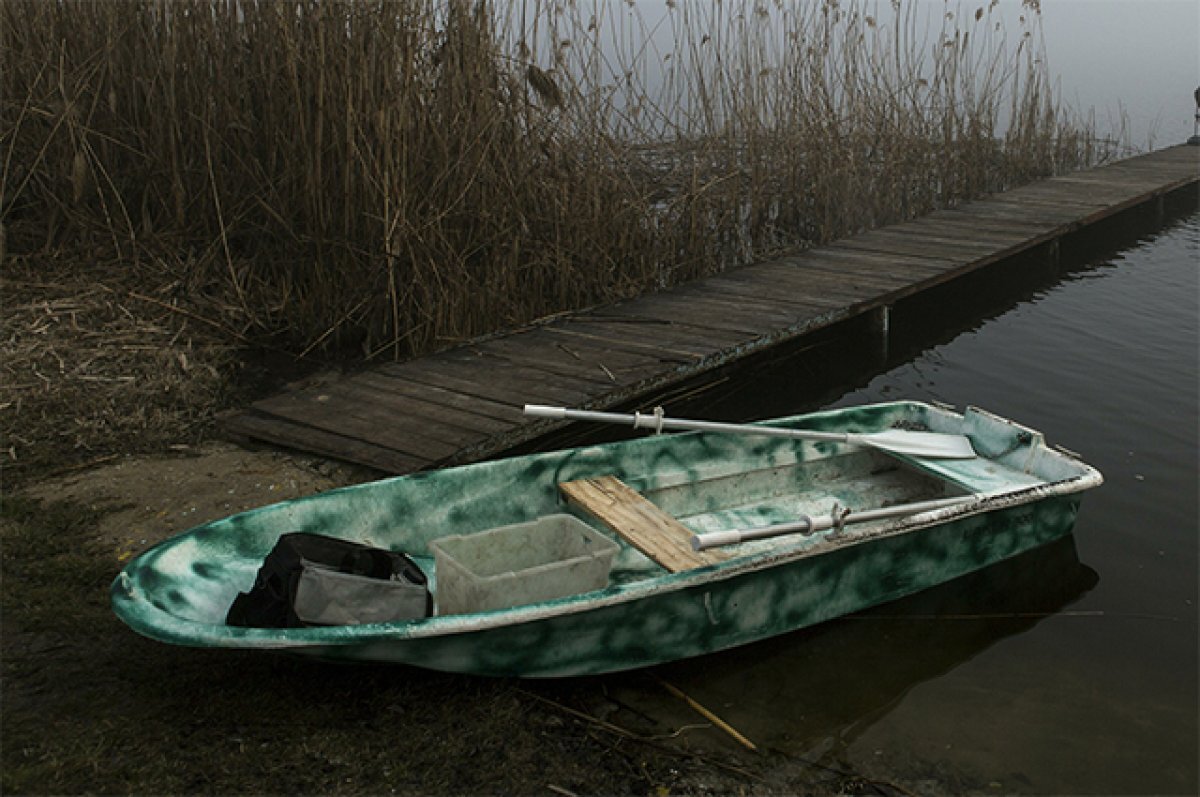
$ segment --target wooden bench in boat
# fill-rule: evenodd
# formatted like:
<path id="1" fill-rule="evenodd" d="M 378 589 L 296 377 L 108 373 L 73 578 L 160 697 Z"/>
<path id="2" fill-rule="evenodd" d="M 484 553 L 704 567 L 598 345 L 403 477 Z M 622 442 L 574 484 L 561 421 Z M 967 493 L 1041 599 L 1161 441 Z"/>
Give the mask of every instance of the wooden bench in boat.
<path id="1" fill-rule="evenodd" d="M 691 543 L 693 532 L 636 491 L 612 475 L 559 483 L 560 489 L 572 503 L 586 510 L 643 553 L 672 573 L 719 563 L 728 558 L 727 554 L 713 550 L 699 552 L 692 550 Z"/>

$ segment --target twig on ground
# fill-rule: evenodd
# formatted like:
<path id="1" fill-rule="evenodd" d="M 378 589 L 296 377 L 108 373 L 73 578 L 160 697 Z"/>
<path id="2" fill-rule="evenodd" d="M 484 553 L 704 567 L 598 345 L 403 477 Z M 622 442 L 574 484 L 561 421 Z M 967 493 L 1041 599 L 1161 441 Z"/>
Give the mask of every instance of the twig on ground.
<path id="1" fill-rule="evenodd" d="M 728 764 L 716 759 L 693 752 L 679 749 L 651 738 L 639 735 L 618 726 L 524 689 L 516 689 L 520 693 L 546 704 L 595 726 L 625 738 L 654 748 L 672 755 L 695 760 L 730 772 L 739 776 L 761 781 L 762 777 L 743 768 Z"/>
<path id="2" fill-rule="evenodd" d="M 654 679 L 665 689 L 674 696 L 686 702 L 690 707 L 744 747 L 752 751 L 757 751 L 757 746 L 746 737 L 714 713 L 675 686 L 655 675 Z"/>

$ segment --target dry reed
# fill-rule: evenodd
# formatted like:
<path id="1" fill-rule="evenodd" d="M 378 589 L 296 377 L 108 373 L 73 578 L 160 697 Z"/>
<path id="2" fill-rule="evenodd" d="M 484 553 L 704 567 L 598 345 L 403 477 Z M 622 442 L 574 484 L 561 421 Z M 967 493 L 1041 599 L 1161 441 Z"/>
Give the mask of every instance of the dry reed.
<path id="1" fill-rule="evenodd" d="M 1089 129 L 1071 124 L 1051 94 L 1041 59 L 1034 2 L 1011 33 L 995 7 L 952 7 L 931 31 L 914 6 L 849 2 L 668 5 L 654 8 L 633 2 L 491 4 L 461 0 L 362 0 L 344 3 L 238 0 L 139 0 L 124 3 L 8 2 L 0 8 L 4 57 L 0 119 L 0 219 L 9 258 L 96 246 L 128 267 L 150 265 L 189 296 L 206 298 L 215 323 L 246 339 L 282 341 L 296 351 L 354 346 L 365 355 L 406 356 L 562 310 L 618 298 L 914 215 L 1106 157 Z"/>

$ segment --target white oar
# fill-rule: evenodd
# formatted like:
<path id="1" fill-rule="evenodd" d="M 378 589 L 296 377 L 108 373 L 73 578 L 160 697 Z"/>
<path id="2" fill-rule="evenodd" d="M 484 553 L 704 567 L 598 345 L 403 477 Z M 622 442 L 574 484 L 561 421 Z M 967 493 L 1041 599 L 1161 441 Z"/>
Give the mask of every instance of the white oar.
<path id="1" fill-rule="evenodd" d="M 981 495 L 967 495 L 901 505 L 871 510 L 851 511 L 835 505 L 829 515 L 816 517 L 802 516 L 798 520 L 752 529 L 722 531 L 693 535 L 692 548 L 697 551 L 715 547 L 795 533 L 808 534 L 846 525 L 893 517 L 907 516 L 965 503 L 980 499 Z"/>
<path id="2" fill-rule="evenodd" d="M 919 457 L 957 459 L 974 458 L 976 454 L 968 438 L 962 435 L 902 430 L 862 433 L 824 432 L 765 426 L 666 418 L 660 408 L 651 414 L 636 412 L 632 415 L 587 411 L 540 405 L 525 405 L 524 412 L 529 416 L 565 420 L 613 423 L 651 429 L 657 432 L 668 430 L 702 431 L 846 443 L 855 445 L 872 447 L 891 452 Z"/>

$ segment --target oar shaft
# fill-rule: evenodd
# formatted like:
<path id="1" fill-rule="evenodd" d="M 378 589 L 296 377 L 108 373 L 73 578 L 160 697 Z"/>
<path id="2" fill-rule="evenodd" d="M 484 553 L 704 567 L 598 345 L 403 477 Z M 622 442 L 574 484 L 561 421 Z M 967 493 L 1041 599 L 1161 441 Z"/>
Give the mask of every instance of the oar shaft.
<path id="1" fill-rule="evenodd" d="M 626 414 L 588 411 L 540 405 L 525 405 L 525 415 L 562 420 L 588 421 L 629 425 L 635 428 L 650 429 L 657 433 L 667 430 L 699 431 L 786 438 L 790 439 L 845 443 L 875 448 L 894 454 L 936 458 L 972 458 L 976 456 L 970 442 L 965 436 L 921 431 L 891 430 L 866 433 L 824 432 L 755 424 L 738 424 L 684 419 L 666 418 L 660 408 L 649 414 L 642 413 Z"/>
<path id="2" fill-rule="evenodd" d="M 643 413 L 623 414 L 581 410 L 541 405 L 525 405 L 524 412 L 527 416 L 564 420 L 621 424 L 637 429 L 648 429 L 656 431 L 704 431 L 838 442 L 848 442 L 850 435 L 843 433 L 808 431 L 765 426 L 670 418 L 657 413 Z"/>
<path id="3" fill-rule="evenodd" d="M 838 525 L 847 525 L 894 517 L 901 517 L 961 504 L 975 500 L 981 497 L 975 494 L 867 510 L 852 511 L 839 517 L 835 515 L 836 509 L 828 515 L 814 517 L 802 516 L 794 521 L 750 529 L 724 531 L 693 535 L 692 548 L 699 551 L 711 548 L 794 533 L 809 534 L 828 529 Z"/>

